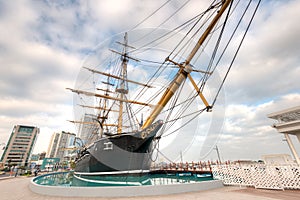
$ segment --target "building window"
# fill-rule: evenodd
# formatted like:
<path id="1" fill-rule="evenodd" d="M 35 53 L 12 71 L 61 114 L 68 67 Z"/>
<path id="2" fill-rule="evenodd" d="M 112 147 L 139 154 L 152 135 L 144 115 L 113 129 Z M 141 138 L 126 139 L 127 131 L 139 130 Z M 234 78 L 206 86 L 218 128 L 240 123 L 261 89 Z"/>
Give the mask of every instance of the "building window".
<path id="1" fill-rule="evenodd" d="M 32 133 L 34 129 L 34 127 L 20 126 L 19 130 L 17 131 L 20 132 Z"/>

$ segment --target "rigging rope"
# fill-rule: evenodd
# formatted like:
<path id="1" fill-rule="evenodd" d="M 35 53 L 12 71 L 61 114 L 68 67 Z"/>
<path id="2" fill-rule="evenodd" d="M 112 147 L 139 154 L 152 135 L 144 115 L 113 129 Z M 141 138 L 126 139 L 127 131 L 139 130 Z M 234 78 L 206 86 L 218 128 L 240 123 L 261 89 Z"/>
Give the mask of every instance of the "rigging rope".
<path id="1" fill-rule="evenodd" d="M 163 42 L 169 39 L 172 35 L 168 37 L 166 37 L 172 33 L 177 34 L 176 30 L 177 31 L 179 32 L 189 26 L 195 20 L 200 17 L 200 19 L 201 19 L 203 15 L 209 11 L 211 9 L 215 8 L 214 4 L 213 6 L 212 4 L 208 9 L 192 18 L 184 23 L 178 26 L 166 33 L 159 37 L 158 37 L 151 41 L 143 45 L 142 45 L 137 49 L 132 50 L 132 51 L 136 51 L 144 48 L 144 51 L 148 50 L 149 48 L 146 49 L 145 47 L 149 47 L 147 46 L 152 45 L 152 48 L 158 45 L 160 40 L 160 42 Z M 153 45 L 153 44 L 157 44 L 157 45 Z"/>
<path id="2" fill-rule="evenodd" d="M 221 5 L 220 2 L 216 4 L 214 4 L 215 0 L 208 9 L 202 13 L 193 18 L 182 25 L 181 25 L 164 35 L 137 49 L 132 50 L 132 52 L 134 51 L 138 51 L 138 49 L 140 53 L 141 49 L 142 48 L 143 48 L 149 44 L 153 44 L 155 40 L 156 41 L 157 41 L 163 38 L 166 38 L 163 40 L 167 40 L 166 36 L 173 32 L 177 29 L 181 27 L 189 25 L 191 22 L 198 18 L 199 18 L 197 21 L 190 30 L 185 36 L 174 49 L 170 54 L 171 55 L 175 50 L 184 40 L 194 27 L 197 25 L 204 15 L 206 13 L 210 10 L 214 8 L 218 7 Z M 164 66 L 165 62 L 163 62 L 157 70 L 156 73 L 154 73 L 152 77 L 148 82 L 147 84 L 156 80 L 155 76 L 157 72 L 158 73 L 161 74 L 166 68 L 171 63 L 165 64 L 168 65 L 163 68 L 162 67 Z M 145 92 L 146 91 L 141 91 L 139 95 L 136 96 L 136 99 L 143 95 Z M 211 14 L 207 20 L 206 21 L 213 15 Z M 189 41 L 192 41 L 192 38 L 190 38 Z M 194 32 L 194 36 L 196 35 Z M 180 48 L 183 49 L 184 47 Z M 179 10 L 178 8 L 177 12 Z M 184 5 L 181 7 L 182 8 Z M 199 31 L 200 27 L 198 30 Z M 185 46 L 187 46 L 186 44 Z"/>
<path id="3" fill-rule="evenodd" d="M 219 88 L 213 101 L 212 105 L 213 107 L 215 103 L 220 92 L 220 91 L 224 84 L 227 77 L 228 77 L 229 71 L 230 71 L 234 61 L 235 61 L 237 54 L 239 51 L 243 42 L 253 20 L 256 13 L 261 2 L 261 0 L 259 0 L 255 9 L 252 15 L 248 25 L 243 36 L 239 45 L 235 53 L 233 58 L 227 71 L 223 79 Z M 252 2 L 252 1 L 253 0 L 249 1 Z"/>
<path id="4" fill-rule="evenodd" d="M 213 101 L 212 106 L 214 105 L 222 87 L 223 87 L 225 81 L 238 52 L 247 32 L 260 2 L 259 0 L 259 2 L 254 13 L 253 12 L 252 18 L 249 24 L 241 42 L 239 46 L 229 67 L 223 80 Z M 225 22 L 222 25 L 222 29 L 214 49 L 213 54 L 209 63 L 207 70 L 208 71 L 212 68 L 212 64 L 214 59 L 215 59 L 216 53 L 220 44 L 221 39 L 227 19 L 230 12 L 230 10 L 232 3 L 231 4 L 227 14 Z M 175 113 L 176 118 L 172 120 L 170 120 L 171 113 L 169 113 L 167 118 L 166 123 L 169 123 L 175 120 L 177 120 L 181 118 L 189 116 L 190 115 L 181 116 L 184 112 L 183 108 L 187 108 L 191 103 L 194 99 L 195 96 L 193 96 L 187 100 L 187 103 L 183 103 L 181 102 L 179 103 L 184 105 L 183 106 L 182 110 L 179 110 L 176 115 Z M 207 12 L 211 9 L 218 7 L 220 3 L 210 6 L 210 8 L 199 15 L 196 17 L 200 17 L 199 18 L 195 23 L 192 28 L 188 31 L 186 35 L 173 50 L 170 55 L 174 52 L 176 48 L 178 48 L 183 40 L 191 31 L 202 18 L 206 12 Z M 160 66 L 156 72 L 154 73 L 152 77 L 148 82 L 153 82 L 157 79 L 155 78 L 157 74 L 161 74 L 166 68 L 169 64 L 164 62 L 160 64 L 159 62 Z M 133 29 L 137 27 L 143 22 L 147 20 L 149 18 L 164 6 L 171 1 L 169 0 L 168 0 L 150 16 L 149 16 L 145 19 L 139 24 L 132 28 Z M 178 97 L 176 97 L 171 104 L 170 108 L 166 110 L 172 110 L 179 105 L 175 103 L 177 103 Z M 204 78 L 199 81 L 203 83 L 201 84 L 205 84 L 209 77 L 209 75 L 208 74 L 204 74 Z M 173 31 L 180 27 L 184 26 L 195 20 L 197 18 L 192 18 L 194 19 L 187 22 L 189 23 L 184 23 L 183 25 L 179 26 L 175 29 L 171 30 Z M 136 99 L 142 95 L 146 92 L 142 90 L 139 95 L 137 95 Z M 159 41 L 157 40 L 164 38 L 162 37 L 152 41 Z M 194 35 L 201 29 L 199 28 L 194 34 Z M 145 60 L 141 60 L 145 62 L 149 62 L 151 61 Z M 179 52 L 183 50 L 183 46 L 179 51 Z M 158 64 L 158 62 L 153 62 L 152 60 L 152 63 L 154 63 Z M 223 52 L 225 51 L 228 45 L 226 45 L 226 47 Z M 128 112 L 132 114 L 129 115 L 135 115 L 131 113 L 133 112 Z M 175 11 L 177 12 L 181 9 L 179 9 Z M 158 92 L 156 96 L 160 94 Z M 149 99 L 153 101 L 153 98 Z M 171 15 L 172 17 L 175 13 Z M 213 72 L 216 68 L 215 66 Z M 181 8 L 185 5 L 186 4 L 184 4 Z M 238 26 L 241 23 L 239 22 Z M 137 50 L 133 50 L 131 51 L 135 51 Z M 177 53 L 175 56 L 179 54 Z M 204 85 L 201 87 L 202 89 Z M 170 34 L 171 32 L 167 33 Z M 173 125 L 168 124 L 171 126 Z M 166 37 L 166 35 L 163 36 Z M 230 40 L 232 39 L 231 37 Z M 135 114 L 137 113 L 136 111 Z"/>
<path id="5" fill-rule="evenodd" d="M 209 8 L 199 15 L 199 18 L 185 35 L 179 43 L 178 43 L 170 54 L 169 56 L 175 52 L 175 51 L 180 45 L 188 36 L 191 32 L 201 20 L 204 15 L 209 11 L 217 7 L 219 3 L 218 3 L 214 5 L 214 1 Z M 187 50 L 188 44 L 192 42 L 193 38 L 197 37 L 196 36 L 203 27 L 213 15 L 216 11 L 213 11 L 202 24 L 188 40 L 188 41 L 178 52 L 175 56 L 179 54 L 184 48 Z M 184 53 L 183 51 L 182 55 Z"/>
<path id="6" fill-rule="evenodd" d="M 196 113 L 196 115 L 189 120 L 180 127 L 170 133 L 169 133 L 165 135 L 161 135 L 161 137 L 166 137 L 174 133 L 184 127 L 197 117 L 197 116 L 206 110 L 206 108 L 204 108 L 200 110 L 195 112 L 195 113 L 192 113 L 195 114 Z M 191 113 L 190 115 L 192 115 Z"/>
<path id="7" fill-rule="evenodd" d="M 225 19 L 221 30 L 217 41 L 214 49 L 210 60 L 207 68 L 207 72 L 208 72 L 211 71 L 211 68 L 216 55 L 218 49 L 221 41 L 221 39 L 223 35 L 226 24 L 229 17 L 230 12 L 233 2 L 233 0 L 232 0 L 229 6 L 227 14 Z M 203 81 L 200 87 L 200 91 L 203 91 L 204 85 L 205 85 L 207 81 L 210 76 L 208 73 L 206 73 L 205 75 L 204 73 Z"/>
<path id="8" fill-rule="evenodd" d="M 133 27 L 129 30 L 134 30 L 135 29 L 142 24 L 156 13 L 171 1 L 172 0 L 167 0 L 167 1 L 154 11 L 148 16 L 141 21 Z"/>
<path id="9" fill-rule="evenodd" d="M 155 32 L 157 30 L 164 24 L 168 21 L 176 14 L 185 6 L 186 6 L 186 4 L 191 0 L 187 0 L 184 4 L 179 7 L 176 11 L 171 14 L 168 18 L 158 25 L 151 31 L 143 36 L 137 40 L 133 41 L 135 42 L 139 41 L 148 36 L 152 35 L 154 31 Z"/>

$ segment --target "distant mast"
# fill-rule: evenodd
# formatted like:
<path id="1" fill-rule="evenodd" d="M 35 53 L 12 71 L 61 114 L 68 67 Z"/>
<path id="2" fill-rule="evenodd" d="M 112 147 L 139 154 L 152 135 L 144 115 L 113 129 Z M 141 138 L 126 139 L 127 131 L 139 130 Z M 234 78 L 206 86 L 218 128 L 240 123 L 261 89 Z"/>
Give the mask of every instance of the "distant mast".
<path id="1" fill-rule="evenodd" d="M 128 61 L 127 52 L 128 38 L 127 33 L 126 31 L 124 38 L 124 46 L 123 53 L 121 57 L 122 61 L 122 65 L 120 75 L 121 79 L 116 89 L 116 92 L 120 93 L 120 99 L 125 100 L 124 98 L 127 93 L 128 95 L 128 91 L 127 72 L 127 65 Z M 120 101 L 119 104 L 119 112 L 117 129 L 117 133 L 120 134 L 122 133 L 123 115 L 123 102 L 125 101 Z"/>

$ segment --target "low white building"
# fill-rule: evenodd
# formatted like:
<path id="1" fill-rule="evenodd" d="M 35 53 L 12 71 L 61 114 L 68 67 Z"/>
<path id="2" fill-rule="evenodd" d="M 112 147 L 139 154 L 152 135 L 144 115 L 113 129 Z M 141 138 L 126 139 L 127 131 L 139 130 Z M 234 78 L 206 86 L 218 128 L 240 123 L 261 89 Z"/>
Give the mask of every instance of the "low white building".
<path id="1" fill-rule="evenodd" d="M 300 106 L 296 106 L 298 107 L 294 107 L 276 112 L 266 115 L 270 118 L 278 121 L 271 126 L 275 128 L 276 128 L 279 133 L 283 133 L 291 151 L 295 159 L 297 164 L 300 166 L 300 160 L 296 150 L 292 141 L 290 138 L 290 135 L 295 135 L 298 139 L 299 143 L 300 141 Z"/>
<path id="2" fill-rule="evenodd" d="M 270 165 L 288 165 L 295 164 L 295 163 L 292 157 L 290 156 L 292 155 L 286 154 L 272 154 L 268 155 L 264 155 L 263 154 L 262 159 L 265 163 L 265 164 Z"/>

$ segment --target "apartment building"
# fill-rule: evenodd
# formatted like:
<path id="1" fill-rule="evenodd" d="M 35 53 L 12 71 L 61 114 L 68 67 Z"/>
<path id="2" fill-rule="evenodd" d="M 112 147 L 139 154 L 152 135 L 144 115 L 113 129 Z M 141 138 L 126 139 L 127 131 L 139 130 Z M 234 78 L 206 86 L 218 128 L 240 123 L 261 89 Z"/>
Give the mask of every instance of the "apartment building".
<path id="1" fill-rule="evenodd" d="M 3 162 L 5 166 L 9 165 L 26 166 L 27 166 L 33 149 L 39 133 L 39 128 L 34 126 L 20 125 L 15 125 L 10 136 L 1 158 L 1 162 Z"/>

